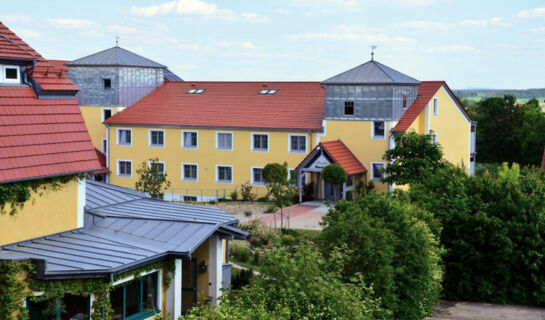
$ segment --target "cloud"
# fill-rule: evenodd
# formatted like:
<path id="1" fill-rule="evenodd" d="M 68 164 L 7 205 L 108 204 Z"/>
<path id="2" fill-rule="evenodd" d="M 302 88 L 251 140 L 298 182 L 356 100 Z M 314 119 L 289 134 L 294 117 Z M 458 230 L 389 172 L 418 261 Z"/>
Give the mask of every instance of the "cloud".
<path id="1" fill-rule="evenodd" d="M 247 41 L 245 42 L 220 42 L 219 41 L 218 46 L 226 48 L 237 48 L 252 49 L 252 50 L 256 49 L 256 46 L 252 43 Z"/>
<path id="2" fill-rule="evenodd" d="M 59 19 L 50 19 L 49 21 L 53 24 L 58 27 L 69 29 L 76 29 L 92 27 L 97 26 L 97 24 L 96 23 L 89 20 L 83 19 L 82 19 L 57 18 Z"/>
<path id="3" fill-rule="evenodd" d="M 486 20 L 465 20 L 461 22 L 461 25 L 469 26 L 482 27 L 510 27 L 513 25 L 512 24 L 504 22 L 501 18 L 498 17 L 494 17 Z"/>
<path id="4" fill-rule="evenodd" d="M 131 34 L 136 32 L 136 28 L 128 26 L 118 25 L 110 25 L 109 27 L 108 25 L 108 30 L 116 33 L 127 34 Z"/>
<path id="5" fill-rule="evenodd" d="M 403 23 L 395 25 L 398 27 L 410 29 L 425 30 L 435 29 L 436 30 L 443 30 L 447 29 L 451 26 L 450 25 L 446 23 L 437 22 L 419 21 L 411 21 Z"/>
<path id="6" fill-rule="evenodd" d="M 545 33 L 545 27 L 538 27 L 540 28 L 535 28 L 531 29 L 532 32 L 543 33 Z"/>
<path id="7" fill-rule="evenodd" d="M 448 45 L 433 47 L 427 48 L 426 51 L 430 53 L 440 53 L 444 52 L 453 53 L 475 53 L 479 52 L 479 50 L 473 47 L 465 45 L 451 44 L 453 45 Z"/>
<path id="8" fill-rule="evenodd" d="M 268 17 L 257 15 L 259 14 L 245 12 L 239 13 L 229 9 L 219 8 L 216 4 L 206 2 L 199 0 L 178 0 L 164 3 L 160 5 L 155 5 L 144 7 L 138 7 L 134 6 L 130 9 L 132 14 L 141 16 L 150 17 L 159 15 L 176 14 L 180 15 L 199 16 L 214 19 L 233 21 L 242 21 L 254 23 L 263 23 L 269 21 Z"/>
<path id="9" fill-rule="evenodd" d="M 528 10 L 524 10 L 517 13 L 516 16 L 519 18 L 530 18 L 545 17 L 545 7 L 539 7 L 541 8 L 536 8 Z"/>
<path id="10" fill-rule="evenodd" d="M 293 13 L 293 11 L 289 9 L 283 8 L 277 8 L 270 10 L 274 13 L 282 15 L 289 15 Z"/>
<path id="11" fill-rule="evenodd" d="M 31 21 L 31 20 L 28 16 L 20 15 L 3 15 L 5 16 L 0 16 L 0 21 L 5 22 L 3 23 L 22 22 L 26 23 Z"/>
<path id="12" fill-rule="evenodd" d="M 351 25 L 343 25 L 338 28 L 338 30 L 333 32 L 311 33 L 293 34 L 285 36 L 289 40 L 295 41 L 302 40 L 320 40 L 343 41 L 365 41 L 371 43 L 383 43 L 408 42 L 413 40 L 398 36 L 390 36 L 380 33 L 371 33 L 365 26 Z"/>
<path id="13" fill-rule="evenodd" d="M 28 38 L 40 38 L 41 36 L 41 34 L 40 33 L 30 29 L 24 29 L 14 28 L 13 30 L 19 37 L 23 39 Z"/>

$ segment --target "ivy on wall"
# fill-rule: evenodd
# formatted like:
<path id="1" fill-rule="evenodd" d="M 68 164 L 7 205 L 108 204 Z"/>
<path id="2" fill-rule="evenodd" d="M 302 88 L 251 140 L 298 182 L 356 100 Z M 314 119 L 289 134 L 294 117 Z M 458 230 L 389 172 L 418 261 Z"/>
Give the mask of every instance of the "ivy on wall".
<path id="1" fill-rule="evenodd" d="M 33 192 L 37 193 L 40 197 L 44 191 L 49 190 L 57 191 L 62 189 L 63 185 L 74 180 L 83 179 L 83 175 L 69 175 L 67 176 L 63 176 L 41 179 L 10 183 L 4 184 L 0 184 L 0 214 L 6 214 L 6 205 L 10 204 L 11 209 L 9 211 L 9 215 L 14 215 L 23 208 L 24 204 L 31 198 Z"/>
<path id="2" fill-rule="evenodd" d="M 59 280 L 39 280 L 33 279 L 35 272 L 34 266 L 31 261 L 10 261 L 0 260 L 0 320 L 13 320 L 17 319 L 28 320 L 28 311 L 21 302 L 26 298 L 33 302 L 54 301 L 59 301 L 67 294 L 86 297 L 94 293 L 93 310 L 91 319 L 112 320 L 113 309 L 110 302 L 110 293 L 113 287 L 112 283 L 103 279 L 81 279 Z M 163 285 L 165 290 L 171 283 L 171 277 L 169 273 L 174 274 L 175 270 L 174 260 L 163 260 L 143 266 L 115 276 L 113 281 L 133 276 L 135 277 L 128 282 L 136 281 L 141 278 L 140 274 L 157 269 L 163 269 Z M 38 296 L 31 295 L 35 291 L 44 292 Z"/>

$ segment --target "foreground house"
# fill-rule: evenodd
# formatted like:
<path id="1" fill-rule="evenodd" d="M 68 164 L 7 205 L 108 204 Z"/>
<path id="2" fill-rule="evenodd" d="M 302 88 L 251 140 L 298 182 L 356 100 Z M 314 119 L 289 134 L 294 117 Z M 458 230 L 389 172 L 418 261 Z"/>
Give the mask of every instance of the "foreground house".
<path id="1" fill-rule="evenodd" d="M 98 320 L 111 312 L 113 319 L 149 319 L 156 313 L 176 318 L 199 301 L 216 302 L 221 293 L 220 289 L 230 281 L 230 269 L 227 263 L 227 240 L 244 238 L 246 234 L 237 228 L 238 220 L 218 209 L 167 203 L 133 190 L 84 179 L 84 175 L 104 171 L 86 128 L 75 97 L 78 87 L 71 82 L 62 63 L 46 60 L 0 22 L 0 185 L 4 194 L 0 219 L 0 267 L 3 271 L 0 275 L 3 316 L 28 312 L 31 319 L 86 319 L 88 315 Z M 28 190 L 29 198 L 23 196 Z"/>

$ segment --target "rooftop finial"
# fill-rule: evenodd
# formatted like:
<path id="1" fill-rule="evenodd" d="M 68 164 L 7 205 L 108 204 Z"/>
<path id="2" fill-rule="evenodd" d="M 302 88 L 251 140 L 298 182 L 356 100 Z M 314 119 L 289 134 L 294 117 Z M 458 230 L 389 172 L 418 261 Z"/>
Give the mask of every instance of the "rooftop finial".
<path id="1" fill-rule="evenodd" d="M 116 36 L 116 47 L 118 47 L 119 40 L 119 36 Z"/>
<path id="2" fill-rule="evenodd" d="M 371 50 L 371 61 L 374 61 L 374 51 L 377 47 L 377 45 L 372 45 L 370 46 Z"/>

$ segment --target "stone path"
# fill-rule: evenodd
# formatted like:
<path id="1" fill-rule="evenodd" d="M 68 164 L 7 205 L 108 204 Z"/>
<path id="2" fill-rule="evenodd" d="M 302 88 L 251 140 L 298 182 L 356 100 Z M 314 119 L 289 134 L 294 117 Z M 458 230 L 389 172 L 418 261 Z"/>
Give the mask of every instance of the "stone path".
<path id="1" fill-rule="evenodd" d="M 512 305 L 499 305 L 482 303 L 462 302 L 445 301 L 434 307 L 434 315 L 430 320 L 545 320 L 545 309 L 524 306 Z"/>

